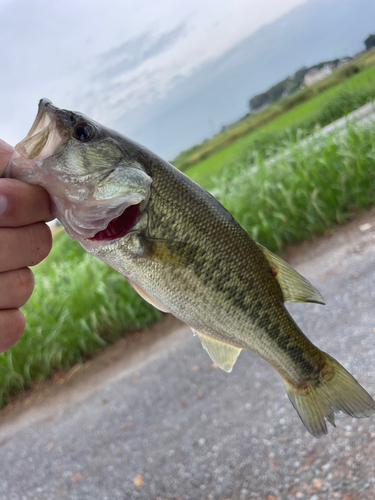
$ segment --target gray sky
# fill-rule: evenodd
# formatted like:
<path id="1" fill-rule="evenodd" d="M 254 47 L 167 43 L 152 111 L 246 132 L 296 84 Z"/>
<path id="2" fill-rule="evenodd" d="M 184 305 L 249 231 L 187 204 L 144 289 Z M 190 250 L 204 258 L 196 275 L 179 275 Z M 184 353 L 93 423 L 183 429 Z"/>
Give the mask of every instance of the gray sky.
<path id="1" fill-rule="evenodd" d="M 52 1 L 48 0 L 0 0 L 0 97 L 2 109 L 0 124 L 0 137 L 13 145 L 25 136 L 35 116 L 38 100 L 42 97 L 47 97 L 60 107 L 81 111 L 100 122 L 129 136 L 147 126 L 149 119 L 169 104 L 169 96 L 181 86 L 181 82 L 191 80 L 195 73 L 211 63 L 263 25 L 271 22 L 305 0 L 141 0 L 79 0 Z M 170 155 L 179 152 L 173 146 L 161 143 L 157 153 Z M 190 146 L 187 138 L 185 147 Z"/>

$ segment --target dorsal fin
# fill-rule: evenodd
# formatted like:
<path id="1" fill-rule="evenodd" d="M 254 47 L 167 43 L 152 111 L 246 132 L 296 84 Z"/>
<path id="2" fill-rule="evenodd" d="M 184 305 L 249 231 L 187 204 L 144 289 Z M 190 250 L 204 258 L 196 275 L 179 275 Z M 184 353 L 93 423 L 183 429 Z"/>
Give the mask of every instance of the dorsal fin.
<path id="1" fill-rule="evenodd" d="M 277 279 L 283 293 L 284 301 L 293 302 L 308 302 L 325 305 L 322 297 L 318 290 L 306 279 L 282 259 L 258 243 L 257 244 L 271 266 L 271 272 L 275 277 Z"/>
<path id="2" fill-rule="evenodd" d="M 192 329 L 194 335 L 198 335 L 203 347 L 208 353 L 212 360 L 223 370 L 227 372 L 231 372 L 234 365 L 242 349 L 223 342 L 207 335 Z"/>

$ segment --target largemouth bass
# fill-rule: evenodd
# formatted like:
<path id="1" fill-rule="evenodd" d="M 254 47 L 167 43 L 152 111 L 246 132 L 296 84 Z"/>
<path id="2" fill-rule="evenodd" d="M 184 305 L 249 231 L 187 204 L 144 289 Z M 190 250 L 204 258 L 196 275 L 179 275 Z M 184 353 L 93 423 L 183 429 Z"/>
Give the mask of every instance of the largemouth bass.
<path id="1" fill-rule="evenodd" d="M 42 99 L 36 119 L 27 137 L 15 147 L 16 153 L 7 168 L 8 176 L 43 186 L 51 196 L 55 214 L 71 237 L 77 239 L 86 250 L 111 266 L 124 276 L 141 296 L 160 310 L 171 313 L 191 327 L 214 362 L 229 373 L 242 349 L 250 349 L 263 358 L 279 372 L 285 384 L 288 396 L 308 431 L 317 437 L 327 433 L 326 420 L 334 426 L 334 413 L 340 411 L 358 419 L 375 413 L 375 401 L 336 360 L 313 345 L 295 323 L 284 306 L 285 301 L 324 303 L 320 293 L 284 261 L 254 241 L 216 199 L 174 167 L 144 147 L 76 112 L 56 108 L 50 101 Z"/>

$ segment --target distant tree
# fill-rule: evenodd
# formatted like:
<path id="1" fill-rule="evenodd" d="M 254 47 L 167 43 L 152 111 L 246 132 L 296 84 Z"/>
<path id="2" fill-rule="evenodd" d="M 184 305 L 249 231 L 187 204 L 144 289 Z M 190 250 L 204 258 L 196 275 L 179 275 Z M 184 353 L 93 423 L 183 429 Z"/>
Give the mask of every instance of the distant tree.
<path id="1" fill-rule="evenodd" d="M 366 50 L 370 50 L 371 48 L 375 47 L 375 34 L 371 34 L 364 42 L 366 47 Z"/>
<path id="2" fill-rule="evenodd" d="M 257 95 L 250 99 L 249 103 L 250 111 L 254 111 L 268 104 L 269 104 L 269 98 L 266 92 L 261 94 Z"/>

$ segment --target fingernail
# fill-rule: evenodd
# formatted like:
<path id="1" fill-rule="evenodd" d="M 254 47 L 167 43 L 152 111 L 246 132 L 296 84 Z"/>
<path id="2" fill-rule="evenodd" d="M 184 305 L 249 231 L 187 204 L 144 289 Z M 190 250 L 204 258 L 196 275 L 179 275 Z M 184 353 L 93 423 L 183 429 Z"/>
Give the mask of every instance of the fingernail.
<path id="1" fill-rule="evenodd" d="M 7 208 L 8 203 L 6 197 L 4 195 L 0 194 L 0 216 L 2 216 L 5 212 Z"/>

